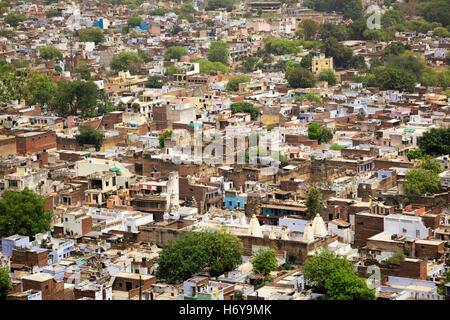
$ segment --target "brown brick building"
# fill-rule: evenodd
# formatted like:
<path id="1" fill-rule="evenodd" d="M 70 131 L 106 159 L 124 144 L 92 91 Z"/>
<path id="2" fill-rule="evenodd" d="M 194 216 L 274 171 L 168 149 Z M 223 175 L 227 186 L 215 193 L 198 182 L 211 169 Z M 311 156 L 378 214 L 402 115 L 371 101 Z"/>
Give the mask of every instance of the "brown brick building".
<path id="1" fill-rule="evenodd" d="M 30 153 L 41 152 L 45 150 L 56 148 L 56 133 L 53 131 L 42 132 L 34 131 L 35 132 L 22 133 L 16 137 L 16 150 L 18 154 L 25 154 Z"/>
<path id="2" fill-rule="evenodd" d="M 53 276 L 47 273 L 36 273 L 22 277 L 22 290 L 25 291 L 32 289 L 42 292 L 42 300 L 64 300 L 64 282 L 61 280 L 55 280 Z"/>

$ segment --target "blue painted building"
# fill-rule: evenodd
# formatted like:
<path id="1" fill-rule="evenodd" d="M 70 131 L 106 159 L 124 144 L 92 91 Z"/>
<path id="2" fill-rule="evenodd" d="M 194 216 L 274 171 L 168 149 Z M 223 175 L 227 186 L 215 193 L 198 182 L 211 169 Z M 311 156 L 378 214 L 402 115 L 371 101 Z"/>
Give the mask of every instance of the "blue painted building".
<path id="1" fill-rule="evenodd" d="M 12 252 L 14 247 L 23 247 L 30 248 L 30 244 L 29 237 L 27 236 L 17 235 L 13 235 L 2 239 L 2 255 L 5 256 L 10 257 L 12 256 Z"/>
<path id="2" fill-rule="evenodd" d="M 247 201 L 247 196 L 245 193 L 241 193 L 238 191 L 227 191 L 225 192 L 224 201 L 224 205 L 228 210 L 232 211 L 236 208 L 245 209 L 245 205 Z"/>

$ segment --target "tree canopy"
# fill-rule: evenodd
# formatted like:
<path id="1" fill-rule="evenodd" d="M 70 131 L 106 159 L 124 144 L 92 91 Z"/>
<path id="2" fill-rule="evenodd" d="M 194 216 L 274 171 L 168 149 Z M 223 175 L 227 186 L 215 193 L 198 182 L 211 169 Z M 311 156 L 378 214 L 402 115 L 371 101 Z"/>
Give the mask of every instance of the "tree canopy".
<path id="1" fill-rule="evenodd" d="M 252 265 L 253 265 L 253 269 L 256 273 L 264 275 L 268 279 L 270 278 L 269 273 L 278 269 L 278 265 L 276 255 L 276 251 L 271 249 L 265 249 L 263 248 L 258 250 L 255 256 L 251 261 Z"/>
<path id="2" fill-rule="evenodd" d="M 236 102 L 238 103 L 233 103 L 231 106 L 232 114 L 239 113 L 249 113 L 250 115 L 252 120 L 256 120 L 258 117 L 259 111 L 258 113 L 258 108 L 253 105 L 253 104 L 246 102 Z"/>
<path id="3" fill-rule="evenodd" d="M 404 185 L 405 193 L 409 199 L 413 199 L 426 193 L 434 193 L 440 190 L 441 186 L 441 181 L 437 173 L 418 167 L 417 168 L 413 168 L 408 171 L 405 176 L 406 180 L 405 187 Z"/>
<path id="4" fill-rule="evenodd" d="M 82 116 L 92 115 L 97 104 L 98 92 L 98 86 L 92 81 L 87 81 L 81 80 L 67 81 L 63 80 L 58 82 L 56 92 L 54 97 L 50 102 L 51 107 L 59 116 L 76 115 L 80 113 Z"/>
<path id="5" fill-rule="evenodd" d="M 187 50 L 183 47 L 179 46 L 172 46 L 168 48 L 167 48 L 164 53 L 164 59 L 167 61 L 169 61 L 173 59 L 179 60 L 181 57 L 187 54 Z"/>
<path id="6" fill-rule="evenodd" d="M 8 269 L 4 267 L 0 266 L 0 301 L 2 300 L 6 300 L 6 297 L 8 293 L 12 290 L 12 286 L 10 277 L 9 273 L 9 269 Z"/>
<path id="7" fill-rule="evenodd" d="M 292 54 L 296 54 L 302 50 L 298 47 L 300 43 L 298 40 L 291 40 L 280 38 L 273 37 L 269 37 L 265 42 L 265 49 L 267 53 L 277 55 Z"/>
<path id="8" fill-rule="evenodd" d="M 146 82 L 145 84 L 146 88 L 162 88 L 164 84 L 164 83 L 163 79 L 159 76 L 151 76 Z"/>
<path id="9" fill-rule="evenodd" d="M 336 254 L 327 250 L 321 250 L 312 257 L 308 258 L 305 263 L 303 273 L 308 285 L 312 286 L 315 291 L 321 293 L 326 293 L 330 300 L 376 300 L 375 292 L 368 288 L 364 280 L 359 278 L 356 273 L 352 262 L 346 259 L 346 257 Z"/>
<path id="10" fill-rule="evenodd" d="M 134 52 L 121 52 L 120 54 L 114 55 L 110 63 L 110 68 L 116 72 L 129 70 L 128 71 L 133 74 L 138 73 L 140 65 L 144 62 L 142 58 L 138 53 Z"/>
<path id="11" fill-rule="evenodd" d="M 238 91 L 239 89 L 239 84 L 242 83 L 247 82 L 251 82 L 251 78 L 245 75 L 240 75 L 242 76 L 237 76 L 232 78 L 228 81 L 226 86 L 226 90 L 231 91 Z"/>
<path id="12" fill-rule="evenodd" d="M 321 71 L 319 75 L 319 80 L 322 81 L 327 81 L 329 85 L 331 85 L 332 86 L 337 84 L 337 78 L 333 70 L 331 69 L 325 69 Z"/>
<path id="13" fill-rule="evenodd" d="M 313 74 L 308 70 L 304 68 L 300 67 L 295 67 L 291 69 L 286 71 L 286 78 L 291 88 L 309 88 L 314 87 L 315 82 L 316 80 Z"/>
<path id="14" fill-rule="evenodd" d="M 345 270 L 338 270 L 337 272 L 333 272 L 325 282 L 325 288 L 328 295 L 329 300 L 376 300 L 376 296 L 374 290 L 368 288 L 366 283 L 364 279 L 359 278 L 356 274 L 344 271 Z"/>
<path id="15" fill-rule="evenodd" d="M 177 239 L 175 243 L 170 244 L 162 251 L 158 260 L 158 268 L 156 272 L 156 277 L 164 279 L 170 283 L 174 283 L 185 280 L 204 269 L 205 267 L 209 267 L 212 276 L 219 276 L 225 272 L 233 270 L 238 264 L 242 262 L 242 244 L 236 236 L 223 230 L 209 230 L 198 232 L 189 232 Z"/>
<path id="16" fill-rule="evenodd" d="M 425 153 L 431 155 L 446 155 L 450 154 L 450 128 L 432 128 L 430 131 L 424 132 L 420 138 L 419 136 L 418 144 L 420 149 Z"/>
<path id="17" fill-rule="evenodd" d="M 95 27 L 96 28 L 91 28 L 83 29 L 79 31 L 79 38 L 81 42 L 94 42 L 96 45 L 105 41 L 105 37 L 102 29 Z"/>
<path id="18" fill-rule="evenodd" d="M 307 199 L 306 204 L 306 205 L 308 209 L 307 214 L 308 219 L 312 219 L 313 218 L 321 211 L 320 192 L 318 189 L 314 188 L 310 188 Z"/>
<path id="19" fill-rule="evenodd" d="M 90 125 L 86 125 L 84 126 L 79 126 L 79 134 L 75 136 L 77 143 L 81 146 L 86 145 L 84 144 L 90 145 L 94 145 L 97 151 L 99 151 L 103 143 L 105 138 L 103 133 L 97 130 Z"/>
<path id="20" fill-rule="evenodd" d="M 215 41 L 217 42 L 212 42 L 209 47 L 207 53 L 207 59 L 212 62 L 219 62 L 223 64 L 224 65 L 228 65 L 229 50 L 228 47 L 229 47 L 227 43 L 223 41 Z"/>
<path id="21" fill-rule="evenodd" d="M 0 237 L 7 237 L 16 234 L 25 235 L 31 237 L 38 233 L 46 232 L 50 230 L 50 225 L 53 214 L 52 210 L 46 210 L 45 207 L 46 199 L 36 194 L 29 189 L 25 187 L 25 189 L 19 192 L 7 190 L 3 193 L 2 199 L 0 199 Z"/>
<path id="22" fill-rule="evenodd" d="M 43 47 L 39 47 L 39 52 L 41 57 L 46 60 L 53 60 L 53 59 L 57 60 L 61 60 L 63 56 L 62 52 L 60 50 L 53 46 L 41 46 Z"/>

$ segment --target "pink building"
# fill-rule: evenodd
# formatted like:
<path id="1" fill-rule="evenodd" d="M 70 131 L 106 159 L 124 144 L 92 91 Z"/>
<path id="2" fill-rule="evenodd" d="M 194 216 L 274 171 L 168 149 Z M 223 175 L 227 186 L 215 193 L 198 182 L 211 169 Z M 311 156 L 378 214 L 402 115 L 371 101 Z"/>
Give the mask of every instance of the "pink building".
<path id="1" fill-rule="evenodd" d="M 271 31 L 271 27 L 270 23 L 269 23 L 263 19 L 254 19 L 251 25 L 255 32 L 269 32 Z"/>
<path id="2" fill-rule="evenodd" d="M 411 112 L 411 108 L 402 107 L 398 107 L 398 108 L 392 110 L 391 113 L 391 117 L 397 119 L 403 119 L 410 116 Z"/>

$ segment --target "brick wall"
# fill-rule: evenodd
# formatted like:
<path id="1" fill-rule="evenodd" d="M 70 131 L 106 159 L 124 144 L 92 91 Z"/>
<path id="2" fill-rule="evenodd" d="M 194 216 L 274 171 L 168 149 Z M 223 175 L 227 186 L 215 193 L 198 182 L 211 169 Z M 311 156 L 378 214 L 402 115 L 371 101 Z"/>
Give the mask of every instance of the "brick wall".
<path id="1" fill-rule="evenodd" d="M 56 143 L 56 133 L 53 131 L 43 132 L 43 133 L 31 136 L 16 136 L 16 150 L 18 154 L 31 153 L 40 152 L 44 150 L 44 149 L 48 150 L 49 149 L 56 148 L 57 144 Z"/>
<path id="2" fill-rule="evenodd" d="M 19 248 L 15 249 L 13 249 L 12 254 L 12 263 L 17 264 L 21 264 L 30 267 L 36 266 L 41 267 L 47 266 L 48 262 L 48 253 L 49 252 L 45 251 L 38 253 L 30 250 L 26 250 Z"/>
<path id="3" fill-rule="evenodd" d="M 383 232 L 384 228 L 384 216 L 371 216 L 361 215 L 355 214 L 355 237 L 354 241 L 355 245 L 363 246 L 366 245 L 367 239 L 381 232 Z"/>

